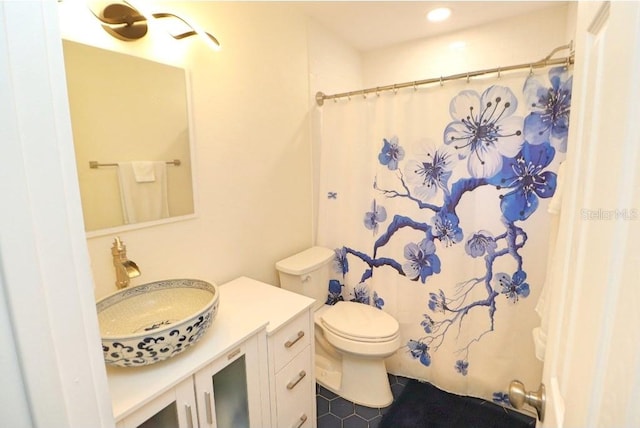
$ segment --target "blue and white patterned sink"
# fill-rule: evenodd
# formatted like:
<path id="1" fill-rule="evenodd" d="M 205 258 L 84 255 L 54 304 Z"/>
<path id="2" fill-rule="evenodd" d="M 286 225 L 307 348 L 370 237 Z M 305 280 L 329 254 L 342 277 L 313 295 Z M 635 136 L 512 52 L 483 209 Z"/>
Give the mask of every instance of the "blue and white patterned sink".
<path id="1" fill-rule="evenodd" d="M 96 303 L 105 362 L 112 365 L 127 367 L 153 364 L 179 354 L 199 340 L 214 320 L 219 306 L 219 291 L 216 285 L 204 281 L 192 279 L 174 279 L 154 282 L 124 289 L 102 299 Z"/>

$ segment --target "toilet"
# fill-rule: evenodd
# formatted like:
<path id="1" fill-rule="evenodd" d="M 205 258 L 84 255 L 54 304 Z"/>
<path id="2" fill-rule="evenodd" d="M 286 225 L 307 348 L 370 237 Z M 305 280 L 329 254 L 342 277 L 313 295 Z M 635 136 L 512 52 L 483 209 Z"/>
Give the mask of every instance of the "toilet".
<path id="1" fill-rule="evenodd" d="M 392 316 L 381 310 L 369 305 L 353 302 L 341 301 L 332 306 L 325 305 L 328 295 L 328 284 L 331 277 L 331 269 L 335 254 L 333 250 L 321 247 L 313 247 L 276 263 L 276 267 L 279 272 L 281 288 L 316 299 L 314 309 L 316 350 L 315 361 L 316 381 L 324 387 L 348 400 L 360 405 L 377 408 L 388 406 L 393 400 L 384 360 L 395 353 L 400 348 L 399 324 Z"/>

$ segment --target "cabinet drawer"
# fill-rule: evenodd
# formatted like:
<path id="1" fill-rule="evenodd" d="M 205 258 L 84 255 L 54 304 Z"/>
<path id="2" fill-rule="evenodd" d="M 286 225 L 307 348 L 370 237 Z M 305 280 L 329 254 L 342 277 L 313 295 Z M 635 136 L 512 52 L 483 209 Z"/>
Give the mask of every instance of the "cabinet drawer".
<path id="1" fill-rule="evenodd" d="M 308 312 L 304 312 L 293 320 L 283 327 L 271 337 L 269 346 L 273 347 L 274 367 L 276 373 L 283 367 L 295 356 L 303 349 L 310 344 L 309 317 Z"/>
<path id="2" fill-rule="evenodd" d="M 276 375 L 276 398 L 277 426 L 279 428 L 299 427 L 304 428 L 313 426 L 311 418 L 314 418 L 312 402 L 313 396 L 312 382 L 314 381 L 311 366 L 311 347 L 308 346 L 300 353 Z"/>

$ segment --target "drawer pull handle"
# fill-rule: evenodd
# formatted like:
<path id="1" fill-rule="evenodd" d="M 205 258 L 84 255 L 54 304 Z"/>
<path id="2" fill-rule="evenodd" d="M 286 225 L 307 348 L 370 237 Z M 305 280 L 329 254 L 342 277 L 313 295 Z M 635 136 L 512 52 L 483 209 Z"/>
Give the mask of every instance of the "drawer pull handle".
<path id="1" fill-rule="evenodd" d="M 303 369 L 299 374 L 297 379 L 288 383 L 287 385 L 287 389 L 290 390 L 292 390 L 306 375 L 306 373 Z"/>
<path id="2" fill-rule="evenodd" d="M 307 418 L 306 414 L 303 414 L 299 419 L 295 425 L 294 424 L 293 428 L 299 428 L 306 422 L 308 418 Z"/>
<path id="3" fill-rule="evenodd" d="M 302 330 L 297 333 L 297 337 L 292 341 L 291 340 L 287 341 L 284 345 L 287 349 L 292 347 L 296 343 L 303 338 L 305 334 Z"/>
<path id="4" fill-rule="evenodd" d="M 241 353 L 241 349 L 239 348 L 233 351 L 227 356 L 228 360 L 230 360 L 232 359 Z"/>
<path id="5" fill-rule="evenodd" d="M 185 408 L 187 419 L 188 428 L 194 428 L 193 425 L 193 417 L 191 411 L 191 407 L 189 404 L 185 404 Z"/>
<path id="6" fill-rule="evenodd" d="M 205 392 L 204 394 L 207 423 L 210 425 L 214 424 L 213 423 L 212 407 L 211 402 L 211 395 L 209 392 Z"/>

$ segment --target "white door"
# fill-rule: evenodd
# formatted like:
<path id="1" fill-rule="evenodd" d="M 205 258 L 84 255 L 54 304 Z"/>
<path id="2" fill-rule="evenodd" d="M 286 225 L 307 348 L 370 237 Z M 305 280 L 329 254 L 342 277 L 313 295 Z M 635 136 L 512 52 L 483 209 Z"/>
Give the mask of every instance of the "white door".
<path id="1" fill-rule="evenodd" d="M 548 428 L 597 427 L 640 427 L 640 293 L 640 2 L 581 2 L 578 9 L 576 57 L 573 91 L 570 144 L 560 224 L 558 256 L 552 265 L 552 305 L 543 379 L 547 395 L 545 420 L 539 426 Z M 526 385 L 530 389 L 537 389 L 537 385 Z"/>

